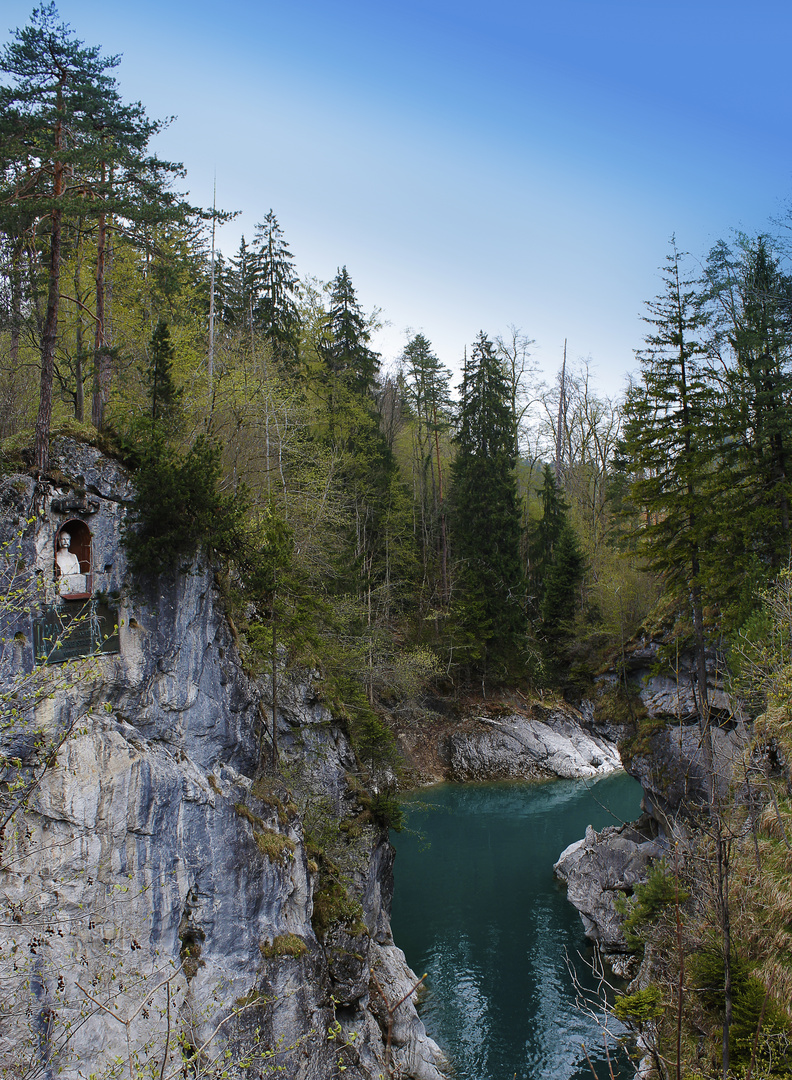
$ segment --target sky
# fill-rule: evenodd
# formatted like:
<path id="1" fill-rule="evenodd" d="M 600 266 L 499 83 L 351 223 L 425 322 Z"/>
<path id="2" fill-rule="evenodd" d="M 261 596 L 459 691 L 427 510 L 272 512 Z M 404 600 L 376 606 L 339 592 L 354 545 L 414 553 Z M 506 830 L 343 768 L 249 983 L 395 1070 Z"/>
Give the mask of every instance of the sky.
<path id="1" fill-rule="evenodd" d="M 156 0 L 120 5 L 101 0 L 59 0 L 58 11 L 82 41 L 123 57 L 116 73 L 123 98 L 143 102 L 151 118 L 175 117 L 155 142 L 161 157 L 184 162 L 191 201 L 210 208 L 216 176 L 218 206 L 240 214 L 217 233 L 220 249 L 229 257 L 273 208 L 301 273 L 327 281 L 345 264 L 365 310 L 380 308 L 385 324 L 375 340 L 386 366 L 397 358 L 410 333 L 424 332 L 442 361 L 455 371 L 480 329 L 493 337 L 514 325 L 534 341 L 533 357 L 549 382 L 559 369 L 566 338 L 570 360 L 588 359 L 601 392 L 618 395 L 645 335 L 644 303 L 663 289 L 659 271 L 673 233 L 693 272 L 716 240 L 781 228 L 792 189 L 788 56 L 792 40 L 792 7 L 787 0 L 508 0 L 402 0 L 388 5 L 361 0 Z M 4 0 L 0 40 L 28 22 L 33 4 Z"/>

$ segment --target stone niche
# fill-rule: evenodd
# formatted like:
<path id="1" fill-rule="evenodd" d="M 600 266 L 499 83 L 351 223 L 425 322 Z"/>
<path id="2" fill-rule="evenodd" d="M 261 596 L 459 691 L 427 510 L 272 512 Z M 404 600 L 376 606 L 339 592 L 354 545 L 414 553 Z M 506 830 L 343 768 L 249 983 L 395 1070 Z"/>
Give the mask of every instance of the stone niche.
<path id="1" fill-rule="evenodd" d="M 33 619 L 33 644 L 36 663 L 56 664 L 93 655 L 119 652 L 118 612 L 110 607 L 105 593 L 96 591 L 94 534 L 85 517 L 99 511 L 99 503 L 74 505 L 74 500 L 52 501 L 51 510 L 66 517 L 55 530 L 52 543 L 52 579 L 54 591 L 38 618 Z M 74 516 L 75 510 L 84 516 Z"/>
<path id="2" fill-rule="evenodd" d="M 83 600 L 90 599 L 93 589 L 93 569 L 92 532 L 85 521 L 74 518 L 63 523 L 57 531 L 54 544 L 55 556 L 55 576 L 59 594 L 65 599 L 74 600 Z"/>

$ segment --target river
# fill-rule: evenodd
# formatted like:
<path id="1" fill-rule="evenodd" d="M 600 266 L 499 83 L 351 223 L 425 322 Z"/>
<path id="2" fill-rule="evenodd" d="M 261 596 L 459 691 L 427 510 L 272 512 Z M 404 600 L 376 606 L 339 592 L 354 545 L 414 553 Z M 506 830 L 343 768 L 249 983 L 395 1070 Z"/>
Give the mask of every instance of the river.
<path id="1" fill-rule="evenodd" d="M 539 784 L 438 785 L 407 796 L 408 830 L 391 838 L 397 851 L 392 925 L 395 940 L 418 975 L 428 972 L 427 991 L 420 1011 L 427 1030 L 453 1061 L 456 1080 L 593 1080 L 581 1044 L 585 1045 L 601 1080 L 608 1076 L 601 1035 L 595 1023 L 576 1007 L 575 994 L 565 957 L 572 957 L 584 982 L 589 972 L 579 955 L 589 953 L 580 918 L 553 875 L 552 866 L 565 846 L 582 837 L 588 824 L 597 828 L 638 817 L 641 787 L 623 772 L 596 781 L 555 781 Z"/>

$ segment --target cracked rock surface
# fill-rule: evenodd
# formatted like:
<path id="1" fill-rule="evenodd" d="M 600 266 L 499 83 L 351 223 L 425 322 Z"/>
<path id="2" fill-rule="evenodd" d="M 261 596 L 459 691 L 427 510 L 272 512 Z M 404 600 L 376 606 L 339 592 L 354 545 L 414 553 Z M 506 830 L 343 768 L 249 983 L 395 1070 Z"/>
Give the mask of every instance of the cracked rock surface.
<path id="1" fill-rule="evenodd" d="M 380 828 L 364 823 L 352 842 L 341 836 L 340 825 L 361 810 L 347 779 L 355 760 L 345 735 L 313 692 L 309 678 L 286 680 L 279 689 L 278 729 L 282 748 L 282 774 L 263 784 L 259 764 L 262 718 L 272 706 L 268 684 L 248 678 L 208 568 L 198 560 L 188 572 L 129 590 L 119 534 L 130 483 L 121 466 L 74 440 L 54 440 L 52 458 L 59 480 L 5 477 L 0 487 L 4 540 L 36 518 L 21 542 L 26 566 L 53 592 L 54 536 L 64 518 L 51 505 L 86 490 L 98 508 L 84 517 L 92 532 L 99 586 L 118 611 L 120 652 L 43 669 L 53 691 L 27 719 L 0 728 L 0 754 L 18 760 L 17 778 L 41 777 L 27 804 L 5 831 L 0 866 L 0 1064 L 5 1069 L 24 1057 L 39 1076 L 66 1080 L 105 1075 L 114 1060 L 128 1061 L 129 1045 L 161 1075 L 178 1074 L 183 1048 L 235 1076 L 262 1075 L 263 1062 L 295 1080 L 324 1080 L 335 1075 L 370 1080 L 385 1072 L 382 1009 L 368 974 L 373 967 L 393 1001 L 408 990 L 413 976 L 389 933 L 392 852 Z M 341 917 L 329 932 L 318 934 L 312 918 L 324 868 L 308 841 L 324 822 L 345 854 L 335 871 L 359 913 L 353 929 Z M 446 1063 L 408 1000 L 397 1011 L 393 1033 L 394 1060 L 413 1080 L 441 1080 Z M 34 669 L 29 618 L 22 614 L 0 665 L 3 687 Z M 40 765 L 39 742 L 67 733 L 48 768 Z"/>

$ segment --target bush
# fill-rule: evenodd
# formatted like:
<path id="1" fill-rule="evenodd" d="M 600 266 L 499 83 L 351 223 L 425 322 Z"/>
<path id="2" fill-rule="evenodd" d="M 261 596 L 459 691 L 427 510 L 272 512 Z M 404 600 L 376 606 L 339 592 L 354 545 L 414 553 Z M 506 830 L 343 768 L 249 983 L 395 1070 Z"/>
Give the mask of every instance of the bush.
<path id="1" fill-rule="evenodd" d="M 219 488 L 221 474 L 220 449 L 216 444 L 201 436 L 183 456 L 172 450 L 162 438 L 154 438 L 145 453 L 135 476 L 135 495 L 128 510 L 123 532 L 123 542 L 132 572 L 138 576 L 156 575 L 190 561 L 202 543 L 225 556 L 237 553 L 242 543 L 242 517 L 245 510 L 245 496 L 221 494 Z"/>
<path id="2" fill-rule="evenodd" d="M 730 1056 L 733 1066 L 747 1065 L 751 1059 L 756 1044 L 756 1061 L 763 1076 L 788 1076 L 792 1063 L 792 1024 L 788 1015 L 768 991 L 761 981 L 753 975 L 749 963 L 737 956 L 732 956 L 731 968 L 733 1013 L 729 1034 Z M 722 1022 L 725 1006 L 724 975 L 724 958 L 721 950 L 716 944 L 691 958 L 690 977 L 705 1008 Z"/>
<path id="3" fill-rule="evenodd" d="M 658 1018 L 663 1014 L 662 996 L 658 987 L 650 986 L 632 994 L 620 995 L 615 1002 L 613 1010 L 615 1015 L 620 1021 L 639 1025 Z"/>
<path id="4" fill-rule="evenodd" d="M 618 911 L 625 916 L 623 927 L 625 939 L 629 947 L 638 952 L 643 946 L 646 935 L 647 928 L 657 921 L 664 910 L 678 898 L 681 905 L 689 895 L 678 884 L 664 862 L 660 861 L 651 868 L 646 882 L 637 885 L 631 898 L 617 897 L 616 904 Z"/>

